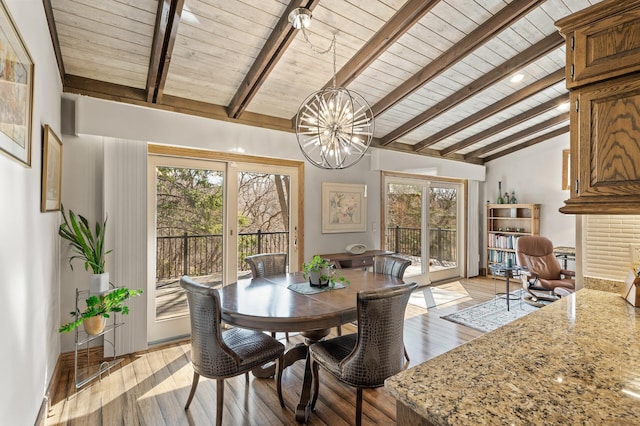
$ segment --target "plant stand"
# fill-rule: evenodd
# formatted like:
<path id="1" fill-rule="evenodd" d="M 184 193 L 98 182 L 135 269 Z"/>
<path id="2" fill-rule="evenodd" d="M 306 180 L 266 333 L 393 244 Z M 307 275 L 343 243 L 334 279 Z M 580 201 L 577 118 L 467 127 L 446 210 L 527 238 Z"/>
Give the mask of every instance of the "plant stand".
<path id="1" fill-rule="evenodd" d="M 117 313 L 112 313 L 111 318 L 107 320 L 107 324 L 102 332 L 96 335 L 89 335 L 78 327 L 75 328 L 74 374 L 75 390 L 79 389 L 90 382 L 97 377 L 101 379 L 103 373 L 110 373 L 110 369 L 121 362 L 123 359 L 116 359 L 115 352 L 116 329 L 124 323 L 117 323 Z M 99 364 L 92 365 L 90 359 L 91 349 L 89 343 L 99 337 L 111 334 L 112 340 L 104 338 L 104 344 L 110 344 L 114 350 L 114 355 L 113 359 L 104 361 Z M 78 304 L 79 300 L 85 300 L 89 295 L 89 290 L 76 290 L 75 307 L 76 319 L 80 311 Z M 86 351 L 86 364 L 79 368 L 79 355 L 80 351 Z M 86 349 L 82 348 L 86 345 Z"/>

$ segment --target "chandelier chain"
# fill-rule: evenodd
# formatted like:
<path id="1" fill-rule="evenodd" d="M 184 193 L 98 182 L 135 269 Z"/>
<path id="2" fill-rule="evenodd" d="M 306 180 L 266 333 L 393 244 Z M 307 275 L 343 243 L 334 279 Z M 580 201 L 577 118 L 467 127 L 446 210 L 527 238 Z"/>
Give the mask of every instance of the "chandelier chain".
<path id="1" fill-rule="evenodd" d="M 306 31 L 304 25 L 301 29 L 305 40 L 308 45 L 314 53 L 314 54 L 321 55 L 331 52 L 333 53 L 333 75 L 332 79 L 333 83 L 333 87 L 336 88 L 336 35 L 334 34 L 332 38 L 331 43 L 326 50 L 320 50 L 315 47 L 311 42 Z"/>

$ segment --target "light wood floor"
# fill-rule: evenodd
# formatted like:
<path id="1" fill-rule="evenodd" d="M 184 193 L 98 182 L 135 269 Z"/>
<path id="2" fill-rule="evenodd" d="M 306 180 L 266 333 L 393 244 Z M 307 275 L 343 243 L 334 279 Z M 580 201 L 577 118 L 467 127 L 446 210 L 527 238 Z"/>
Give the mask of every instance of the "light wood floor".
<path id="1" fill-rule="evenodd" d="M 190 362 L 190 344 L 185 341 L 130 355 L 106 377 L 76 392 L 73 385 L 73 365 L 63 367 L 61 380 L 53 393 L 46 425 L 207 425 L 215 423 L 215 381 L 201 378 L 195 397 L 188 412 L 183 408 L 190 389 L 193 371 Z M 405 344 L 411 359 L 411 366 L 424 362 L 482 334 L 478 331 L 439 318 L 494 297 L 494 283 L 491 279 L 478 278 L 460 281 L 461 285 L 450 284 L 445 288 L 462 290 L 469 295 L 427 310 L 408 304 L 405 326 Z M 223 425 L 296 425 L 294 411 L 301 388 L 304 362 L 299 361 L 283 373 L 283 391 L 286 408 L 280 408 L 273 380 L 251 378 L 248 385 L 243 375 L 225 381 Z M 355 390 L 338 382 L 321 371 L 320 395 L 315 411 L 311 414 L 308 425 L 354 425 Z M 395 400 L 382 388 L 364 391 L 363 424 L 389 425 L 395 423 Z M 291 334 L 289 345 L 303 341 L 301 336 Z M 356 332 L 354 325 L 345 325 L 342 333 Z"/>

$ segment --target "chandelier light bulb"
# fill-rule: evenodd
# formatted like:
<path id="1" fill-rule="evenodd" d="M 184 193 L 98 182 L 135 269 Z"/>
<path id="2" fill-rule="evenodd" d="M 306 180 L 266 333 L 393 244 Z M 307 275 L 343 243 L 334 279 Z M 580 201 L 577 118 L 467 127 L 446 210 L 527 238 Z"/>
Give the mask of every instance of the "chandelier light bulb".
<path id="1" fill-rule="evenodd" d="M 303 8 L 297 8 L 290 12 L 288 19 L 289 23 L 296 29 L 300 30 L 298 29 L 308 28 L 310 24 L 312 15 L 310 10 Z"/>

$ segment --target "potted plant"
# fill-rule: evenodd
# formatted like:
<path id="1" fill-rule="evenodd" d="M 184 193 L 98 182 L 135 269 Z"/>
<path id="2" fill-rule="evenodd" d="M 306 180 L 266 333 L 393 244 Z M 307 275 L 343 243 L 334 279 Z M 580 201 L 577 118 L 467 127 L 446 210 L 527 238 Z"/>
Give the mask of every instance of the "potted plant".
<path id="1" fill-rule="evenodd" d="M 338 274 L 328 260 L 317 255 L 312 258 L 311 262 L 302 264 L 304 278 L 308 278 L 311 286 L 320 287 L 330 286 L 332 289 L 337 281 L 343 284 L 349 284 L 350 282 Z"/>
<path id="2" fill-rule="evenodd" d="M 103 331 L 106 322 L 106 318 L 110 318 L 110 313 L 120 313 L 126 315 L 129 313 L 129 307 L 124 304 L 125 301 L 142 293 L 141 289 L 137 290 L 133 290 L 123 287 L 117 288 L 112 291 L 97 295 L 91 295 L 86 300 L 87 308 L 83 311 L 74 311 L 69 313 L 76 319 L 59 327 L 59 332 L 68 332 L 73 330 L 83 322 L 87 334 L 96 335 Z"/>
<path id="3" fill-rule="evenodd" d="M 88 271 L 90 267 L 93 273 L 90 283 L 90 292 L 94 294 L 106 291 L 109 287 L 109 277 L 107 272 L 105 272 L 105 258 L 112 250 L 105 251 L 104 244 L 107 219 L 101 224 L 96 221 L 94 234 L 87 219 L 81 215 L 77 215 L 70 209 L 67 217 L 63 206 L 61 206 L 61 211 L 64 221 L 59 228 L 59 235 L 70 242 L 71 249 L 75 254 L 69 258 L 69 264 L 73 271 L 73 259 L 79 259 L 84 261 L 84 268 Z"/>

